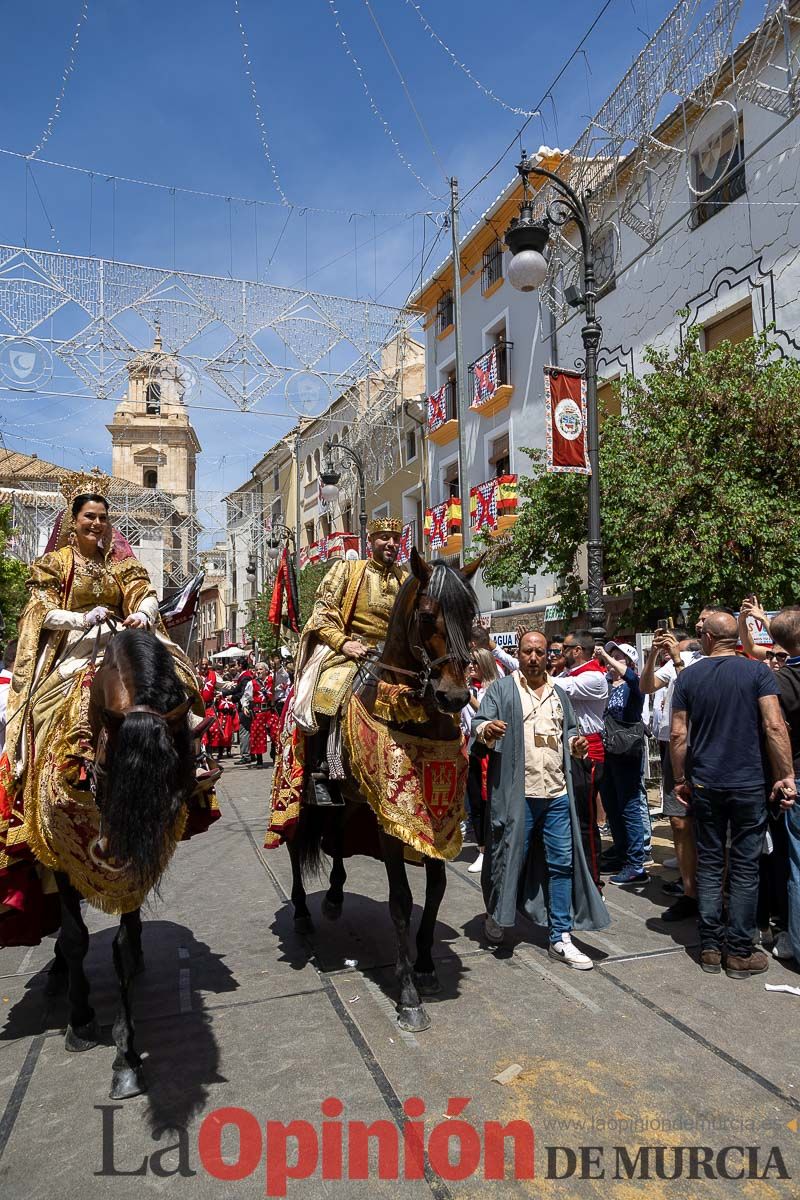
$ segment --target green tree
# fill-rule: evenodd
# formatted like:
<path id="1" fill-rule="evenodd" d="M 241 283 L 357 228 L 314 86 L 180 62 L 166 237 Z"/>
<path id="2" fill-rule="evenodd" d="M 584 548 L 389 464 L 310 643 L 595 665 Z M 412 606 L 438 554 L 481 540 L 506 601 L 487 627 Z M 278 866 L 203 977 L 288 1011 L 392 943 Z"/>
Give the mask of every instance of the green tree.
<path id="1" fill-rule="evenodd" d="M 269 585 L 257 598 L 251 619 L 246 627 L 248 636 L 257 640 L 260 646 L 272 650 L 276 643 L 275 629 L 268 619 L 272 596 L 272 585 Z M 332 565 L 331 561 L 326 563 L 310 563 L 301 571 L 298 582 L 298 596 L 300 612 L 300 625 L 301 629 L 310 616 L 317 588 Z M 284 611 L 281 639 L 288 630 L 286 622 L 286 605 L 284 599 Z"/>
<path id="2" fill-rule="evenodd" d="M 325 563 L 310 563 L 300 572 L 298 584 L 301 629 L 310 617 L 317 589 L 333 564 L 332 560 Z"/>
<path id="3" fill-rule="evenodd" d="M 659 610 L 674 612 L 685 602 L 692 611 L 711 601 L 735 605 L 751 590 L 770 608 L 798 601 L 800 592 L 800 362 L 779 357 L 779 347 L 765 335 L 703 353 L 694 331 L 675 352 L 648 348 L 644 358 L 651 369 L 640 378 L 626 377 L 618 386 L 623 413 L 604 417 L 600 446 L 605 583 L 612 593 L 634 595 L 634 616 L 641 619 Z M 585 476 L 547 474 L 542 450 L 525 450 L 533 462 L 530 477 L 520 479 L 521 511 L 511 533 L 493 548 L 485 577 L 494 585 L 511 585 L 527 572 L 553 573 L 560 580 L 563 609 L 584 608 L 576 565 L 576 553 L 587 537 L 587 490 Z"/>
<path id="4" fill-rule="evenodd" d="M 4 625 L 5 632 L 3 640 L 7 641 L 16 636 L 18 618 L 27 599 L 25 584 L 27 569 L 23 563 L 9 554 L 7 548 L 12 531 L 10 507 L 0 505 L 0 611 Z"/>

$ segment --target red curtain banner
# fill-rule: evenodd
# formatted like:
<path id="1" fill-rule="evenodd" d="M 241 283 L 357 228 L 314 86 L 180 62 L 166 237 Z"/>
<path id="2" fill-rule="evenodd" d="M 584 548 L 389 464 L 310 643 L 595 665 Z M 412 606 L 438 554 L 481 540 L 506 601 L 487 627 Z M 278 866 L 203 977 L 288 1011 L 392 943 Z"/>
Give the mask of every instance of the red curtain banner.
<path id="1" fill-rule="evenodd" d="M 547 471 L 591 474 L 588 457 L 585 377 L 581 373 L 554 367 L 545 367 L 544 374 L 546 418 L 546 437 Z"/>

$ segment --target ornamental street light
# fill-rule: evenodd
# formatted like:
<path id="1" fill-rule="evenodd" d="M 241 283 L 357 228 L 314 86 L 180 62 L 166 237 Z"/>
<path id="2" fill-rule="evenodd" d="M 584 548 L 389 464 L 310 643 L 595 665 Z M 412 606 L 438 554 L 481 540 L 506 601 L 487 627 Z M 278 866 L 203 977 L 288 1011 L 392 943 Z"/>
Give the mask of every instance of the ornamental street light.
<path id="1" fill-rule="evenodd" d="M 338 453 L 345 454 L 352 461 L 358 478 L 359 494 L 360 552 L 362 559 L 367 558 L 367 521 L 365 480 L 363 462 L 357 453 L 345 443 L 337 443 L 335 448 L 330 441 L 326 441 L 323 448 L 324 459 L 323 468 L 320 474 L 321 485 L 320 493 L 323 500 L 329 504 L 337 502 L 339 498 L 339 485 L 341 474 L 334 465 L 332 455 L 334 448 Z"/>
<path id="2" fill-rule="evenodd" d="M 601 642 L 605 636 L 605 614 L 603 602 L 603 554 L 601 530 L 598 420 L 597 397 L 597 354 L 602 332 L 595 313 L 596 286 L 590 215 L 586 203 L 565 180 L 553 172 L 538 165 L 524 152 L 517 169 L 523 181 L 523 197 L 518 218 L 513 218 L 503 237 L 512 255 L 508 273 L 509 282 L 518 290 L 531 291 L 541 286 L 547 274 L 547 263 L 542 253 L 548 241 L 551 226 L 561 227 L 573 221 L 580 232 L 583 255 L 583 293 L 568 297 L 568 303 L 585 308 L 585 323 L 581 331 L 585 355 L 588 454 L 590 468 L 588 502 L 588 616 L 592 634 Z M 559 195 L 547 204 L 545 221 L 535 221 L 529 182 L 530 174 L 549 179 Z"/>
<path id="3" fill-rule="evenodd" d="M 283 547 L 294 547 L 294 532 L 287 526 L 279 522 L 272 521 L 265 524 L 265 545 L 267 557 L 274 562 L 279 558 Z"/>

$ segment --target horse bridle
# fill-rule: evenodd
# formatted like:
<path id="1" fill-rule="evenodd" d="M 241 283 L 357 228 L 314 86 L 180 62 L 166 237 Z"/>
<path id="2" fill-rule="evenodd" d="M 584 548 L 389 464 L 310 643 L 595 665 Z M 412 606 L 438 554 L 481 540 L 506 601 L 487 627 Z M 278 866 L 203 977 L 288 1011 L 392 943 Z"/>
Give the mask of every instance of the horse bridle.
<path id="1" fill-rule="evenodd" d="M 422 640 L 419 629 L 420 608 L 416 607 L 407 625 L 406 632 L 409 647 L 415 660 L 422 664 L 420 670 L 415 671 L 390 665 L 379 659 L 365 663 L 365 669 L 372 673 L 389 672 L 416 680 L 417 686 L 413 693 L 416 699 L 422 700 L 431 688 L 431 677 L 436 668 L 453 661 L 454 656 L 451 652 L 431 660 Z M 419 593 L 418 599 L 427 594 Z M 412 640 L 413 631 L 417 636 Z"/>
<path id="2" fill-rule="evenodd" d="M 152 716 L 168 725 L 186 717 L 193 703 L 191 696 L 187 696 L 183 701 L 164 714 L 148 705 L 132 705 L 120 711 L 103 707 L 102 713 L 102 725 L 90 775 L 90 787 L 95 800 L 99 805 L 100 794 L 108 774 L 105 764 L 105 760 L 109 738 L 108 719 L 121 724 L 127 716 L 133 713 L 144 713 Z M 99 624 L 98 629 L 104 624 L 109 624 L 112 637 L 119 631 L 119 624 L 112 615 Z M 93 668 L 96 663 L 100 638 L 98 631 L 90 661 Z"/>

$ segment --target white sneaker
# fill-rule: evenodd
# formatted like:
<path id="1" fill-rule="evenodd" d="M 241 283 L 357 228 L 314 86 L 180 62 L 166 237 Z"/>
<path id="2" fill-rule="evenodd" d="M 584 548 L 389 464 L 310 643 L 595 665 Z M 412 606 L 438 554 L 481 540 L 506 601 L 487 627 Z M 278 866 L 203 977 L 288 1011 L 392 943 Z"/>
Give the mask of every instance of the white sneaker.
<path id="1" fill-rule="evenodd" d="M 794 952 L 788 932 L 780 931 L 775 939 L 772 949 L 772 954 L 774 958 L 781 960 L 786 960 L 794 958 Z"/>
<path id="2" fill-rule="evenodd" d="M 676 857 L 671 857 L 666 859 L 665 859 L 661 865 L 665 868 L 670 869 L 678 869 L 678 861 Z"/>
<path id="3" fill-rule="evenodd" d="M 593 968 L 593 961 L 573 944 L 569 933 L 563 933 L 559 942 L 549 944 L 548 953 L 550 957 L 562 962 L 566 965 L 579 970 L 588 970 Z"/>
<path id="4" fill-rule="evenodd" d="M 479 852 L 478 856 L 473 863 L 469 865 L 467 869 L 469 873 L 477 873 L 481 872 L 483 863 L 483 852 Z"/>
<path id="5" fill-rule="evenodd" d="M 485 919 L 484 931 L 487 941 L 496 944 L 503 942 L 504 932 L 503 928 L 498 924 L 491 915 L 487 915 Z"/>

